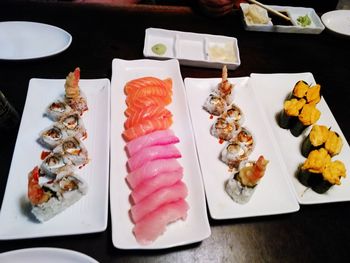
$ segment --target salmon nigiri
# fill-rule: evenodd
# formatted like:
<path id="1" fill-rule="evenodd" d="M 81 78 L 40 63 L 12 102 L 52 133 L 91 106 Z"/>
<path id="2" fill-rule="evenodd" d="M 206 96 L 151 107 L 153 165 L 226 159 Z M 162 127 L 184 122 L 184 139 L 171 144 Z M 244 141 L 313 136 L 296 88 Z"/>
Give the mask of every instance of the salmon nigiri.
<path id="1" fill-rule="evenodd" d="M 146 107 L 141 110 L 137 111 L 133 111 L 124 124 L 125 128 L 127 129 L 134 126 L 139 123 L 145 120 L 146 119 L 150 119 L 154 118 L 156 119 L 160 118 L 164 118 L 172 115 L 170 111 L 167 109 L 161 106 L 149 106 L 151 107 Z"/>

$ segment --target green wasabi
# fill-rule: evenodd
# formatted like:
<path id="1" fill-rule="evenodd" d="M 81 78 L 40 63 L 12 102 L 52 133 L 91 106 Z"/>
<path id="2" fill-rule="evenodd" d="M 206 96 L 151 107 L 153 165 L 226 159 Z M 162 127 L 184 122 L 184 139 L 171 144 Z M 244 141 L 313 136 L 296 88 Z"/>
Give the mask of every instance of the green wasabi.
<path id="1" fill-rule="evenodd" d="M 167 49 L 167 48 L 164 44 L 160 43 L 156 44 L 151 48 L 154 53 L 158 55 L 164 55 Z"/>
<path id="2" fill-rule="evenodd" d="M 299 16 L 297 19 L 298 24 L 302 26 L 302 27 L 306 27 L 310 25 L 311 24 L 311 20 L 309 16 L 307 14 L 304 16 Z"/>

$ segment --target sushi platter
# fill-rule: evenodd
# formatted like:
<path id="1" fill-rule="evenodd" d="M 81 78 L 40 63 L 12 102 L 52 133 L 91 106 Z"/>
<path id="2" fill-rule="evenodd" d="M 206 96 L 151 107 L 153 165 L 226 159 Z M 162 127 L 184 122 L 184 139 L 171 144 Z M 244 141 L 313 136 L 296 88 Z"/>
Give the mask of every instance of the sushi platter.
<path id="1" fill-rule="evenodd" d="M 185 92 L 178 61 L 174 59 L 166 61 L 144 60 L 127 61 L 119 59 L 115 59 L 112 64 L 111 111 L 111 152 L 110 179 L 110 200 L 112 227 L 112 240 L 115 247 L 125 249 L 157 249 L 166 248 L 198 242 L 210 236 L 210 230 L 201 175 L 196 153 L 191 123 L 186 102 Z M 132 185 L 126 163 L 130 165 L 125 148 L 126 143 L 122 136 L 124 132 L 124 123 L 127 119 L 124 113 L 127 108 L 126 101 L 127 97 L 124 92 L 124 86 L 131 81 L 145 76 L 163 79 L 171 78 L 173 84 L 172 101 L 167 107 L 172 114 L 173 122 L 170 129 L 177 135 L 179 142 L 175 144 L 182 156 L 178 161 L 183 168 L 183 183 L 177 184 L 178 189 L 183 189 L 185 183 L 189 192 L 185 199 L 188 205 L 187 219 L 179 220 L 167 226 L 166 231 L 150 244 L 144 245 L 135 240 L 133 219 L 135 220 L 133 207 L 130 218 L 129 212 L 131 208 L 130 195 L 132 191 L 129 186 Z M 159 222 L 154 222 L 151 227 L 158 226 Z M 176 165 L 177 161 L 170 162 Z"/>
<path id="2" fill-rule="evenodd" d="M 175 31 L 155 28 L 147 28 L 146 32 L 143 52 L 144 56 L 156 59 L 163 59 L 175 58 L 179 60 L 180 64 L 199 67 L 216 68 L 221 68 L 223 64 L 226 64 L 229 69 L 233 70 L 240 66 L 240 56 L 238 46 L 238 42 L 236 38 L 224 36 Z"/>
<path id="3" fill-rule="evenodd" d="M 299 210 L 299 205 L 294 195 L 291 184 L 286 176 L 287 171 L 272 133 L 260 111 L 256 109 L 256 98 L 250 85 L 249 77 L 228 79 L 234 85 L 233 92 L 234 93 L 233 100 L 235 104 L 239 106 L 244 114 L 244 125 L 253 133 L 255 142 L 255 147 L 249 158 L 255 159 L 260 155 L 264 155 L 269 162 L 266 173 L 257 187 L 249 202 L 245 204 L 239 204 L 233 201 L 225 191 L 225 183 L 231 175 L 227 165 L 220 160 L 220 153 L 226 145 L 210 134 L 210 128 L 215 119 L 203 109 L 203 104 L 213 88 L 217 86 L 220 82 L 219 78 L 203 79 L 186 78 L 185 83 L 187 95 L 196 142 L 197 149 L 205 188 L 208 205 L 211 217 L 215 219 L 227 219 L 278 214 L 294 212 Z"/>
<path id="4" fill-rule="evenodd" d="M 306 187 L 299 182 L 296 176 L 298 166 L 304 162 L 305 158 L 301 153 L 301 145 L 303 141 L 309 133 L 310 128 L 307 128 L 299 137 L 295 137 L 287 130 L 280 128 L 277 123 L 276 117 L 283 106 L 283 102 L 291 91 L 297 81 L 303 80 L 311 84 L 316 84 L 316 81 L 311 73 L 307 73 L 284 74 L 252 74 L 250 77 L 252 88 L 256 97 L 258 98 L 257 103 L 264 114 L 270 128 L 282 154 L 282 158 L 287 168 L 287 174 L 293 186 L 294 192 L 300 204 L 315 204 L 348 201 L 350 200 L 350 194 L 349 190 L 350 182 L 347 177 L 342 181 L 341 185 L 333 186 L 327 193 L 319 194 Z M 320 118 L 317 123 L 321 125 L 325 125 L 338 133 L 343 140 L 343 146 L 340 154 L 333 159 L 342 161 L 349 168 L 350 148 L 336 120 L 323 97 L 321 99 L 317 106 L 321 113 Z M 272 97 L 268 94 L 274 94 Z"/>
<path id="5" fill-rule="evenodd" d="M 72 188 L 67 188 L 70 193 L 59 198 L 48 198 L 56 199 L 42 209 L 38 206 L 34 205 L 34 201 L 40 202 L 32 194 L 30 186 L 32 182 L 28 175 L 32 169 L 42 163 L 41 170 L 47 157 L 43 158 L 43 154 L 46 150 L 42 145 L 40 132 L 50 126 L 54 122 L 44 115 L 48 105 L 64 94 L 65 79 L 56 80 L 50 79 L 30 79 L 26 102 L 23 113 L 6 188 L 0 214 L 0 225 L 5 226 L 0 228 L 0 239 L 20 239 L 101 232 L 107 228 L 108 202 L 109 166 L 109 122 L 110 80 L 103 79 L 80 80 L 79 85 L 81 90 L 85 95 L 89 108 L 80 119 L 84 122 L 87 134 L 84 144 L 88 152 L 89 161 L 74 172 L 84 181 L 84 191 L 81 200 L 72 204 L 78 196 L 74 196 L 76 187 L 81 186 L 78 180 L 77 185 L 72 181 Z M 65 211 L 56 215 L 55 209 L 62 205 Z M 63 181 L 56 185 L 54 180 L 54 187 L 69 187 Z M 53 190 L 43 189 L 45 194 L 52 196 Z M 28 196 L 33 205 L 33 210 L 28 200 Z M 61 189 L 57 194 L 64 193 Z M 63 200 L 61 204 L 58 200 Z M 38 221 L 47 221 L 42 223 Z"/>

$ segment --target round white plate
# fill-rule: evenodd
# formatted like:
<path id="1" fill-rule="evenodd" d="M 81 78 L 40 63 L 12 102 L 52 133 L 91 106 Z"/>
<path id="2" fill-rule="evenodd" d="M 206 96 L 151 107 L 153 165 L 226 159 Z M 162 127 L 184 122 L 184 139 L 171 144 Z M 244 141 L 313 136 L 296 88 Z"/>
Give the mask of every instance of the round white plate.
<path id="1" fill-rule="evenodd" d="M 0 59 L 7 60 L 22 60 L 46 57 L 57 54 L 68 48 L 72 40 L 72 36 L 67 32 L 57 27 L 51 25 L 33 22 L 15 21 L 10 21 L 8 22 L 0 22 Z"/>
<path id="2" fill-rule="evenodd" d="M 42 247 L 44 248 L 31 248 L 16 250 L 5 252 L 0 254 L 0 262 L 7 262 L 16 263 L 29 262 L 42 263 L 48 263 L 46 262 L 55 263 L 99 263 L 96 260 L 82 253 L 70 250 L 57 248 L 48 248 Z"/>
<path id="3" fill-rule="evenodd" d="M 334 10 L 336 11 L 331 11 L 326 13 L 321 16 L 322 21 L 327 28 L 332 31 L 341 34 L 345 35 L 350 36 L 350 10 Z"/>

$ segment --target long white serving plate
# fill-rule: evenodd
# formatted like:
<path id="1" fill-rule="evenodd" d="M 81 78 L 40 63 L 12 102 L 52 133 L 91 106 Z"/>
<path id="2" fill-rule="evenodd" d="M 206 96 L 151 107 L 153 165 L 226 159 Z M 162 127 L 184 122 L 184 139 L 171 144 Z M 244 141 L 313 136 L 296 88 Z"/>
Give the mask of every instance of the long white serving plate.
<path id="1" fill-rule="evenodd" d="M 241 64 L 239 52 L 238 43 L 236 38 L 224 36 L 216 35 L 193 33 L 154 28 L 147 28 L 145 34 L 145 39 L 143 52 L 144 56 L 159 59 L 164 59 L 175 58 L 179 60 L 180 64 L 199 67 L 216 68 L 222 68 L 222 65 L 226 64 L 228 69 L 235 69 Z M 152 51 L 152 47 L 160 43 L 166 46 L 166 52 L 161 55 L 157 54 Z M 213 52 L 218 52 L 229 57 L 225 59 L 212 56 Z"/>
<path id="2" fill-rule="evenodd" d="M 292 182 L 295 193 L 300 204 L 314 204 L 335 202 L 350 201 L 350 181 L 348 177 L 341 180 L 341 185 L 331 187 L 325 194 L 319 194 L 304 186 L 297 180 L 296 175 L 299 165 L 303 163 L 305 159 L 301 154 L 300 149 L 302 142 L 309 133 L 310 128 L 306 129 L 303 134 L 298 137 L 294 137 L 289 130 L 280 128 L 276 120 L 276 116 L 280 113 L 283 108 L 283 104 L 285 99 L 292 90 L 296 82 L 300 80 L 304 80 L 310 84 L 315 84 L 316 82 L 311 73 L 297 73 L 293 74 L 251 74 L 251 85 L 256 96 L 258 105 L 265 116 L 281 151 L 283 160 L 287 167 L 289 180 Z M 317 108 L 321 111 L 321 116 L 317 123 L 319 125 L 326 125 L 341 136 L 343 140 L 343 148 L 339 155 L 333 157 L 332 160 L 341 160 L 345 165 L 348 170 L 350 166 L 350 148 L 339 126 L 331 112 L 324 98 L 321 98 L 321 101 L 317 104 Z M 322 83 L 320 83 L 322 91 Z"/>
<path id="3" fill-rule="evenodd" d="M 159 249 L 183 245 L 200 241 L 210 236 L 210 228 L 207 215 L 204 191 L 200 170 L 196 153 L 194 139 L 190 121 L 189 112 L 187 107 L 184 86 L 181 75 L 178 61 L 175 59 L 165 61 L 147 60 L 137 60 L 129 61 L 118 59 L 114 59 L 112 63 L 111 122 L 111 145 L 110 188 L 110 199 L 112 226 L 112 240 L 115 247 L 123 249 Z M 184 175 L 183 180 L 187 186 L 189 193 L 186 200 L 189 205 L 188 215 L 185 221 L 180 220 L 167 226 L 166 232 L 148 246 L 143 246 L 137 243 L 132 231 L 134 225 L 130 219 L 129 212 L 131 205 L 129 201 L 129 196 L 131 192 L 125 180 L 125 178 L 128 173 L 126 164 L 127 160 L 127 155 L 124 149 L 126 143 L 121 136 L 124 129 L 124 123 L 126 119 L 124 112 L 126 108 L 124 89 L 126 82 L 139 77 L 151 76 L 163 79 L 171 77 L 173 84 L 173 101 L 167 108 L 173 113 L 173 123 L 171 128 L 181 141 L 176 145 L 183 156 L 178 160 L 184 169 Z"/>
<path id="4" fill-rule="evenodd" d="M 230 78 L 229 81 L 234 84 L 234 103 L 242 109 L 245 121 L 242 125 L 252 132 L 256 142 L 256 146 L 248 159 L 255 160 L 262 154 L 269 162 L 265 175 L 259 183 L 249 202 L 243 205 L 234 202 L 225 190 L 225 183 L 228 179 L 230 175 L 228 166 L 220 160 L 220 154 L 226 144 L 218 142 L 219 140 L 210 134 L 210 128 L 215 121 L 216 117 L 212 118 L 208 112 L 204 110 L 202 106 L 209 95 L 212 89 L 216 87 L 221 80 L 215 78 L 205 79 L 186 78 L 185 83 L 187 95 L 196 142 L 198 152 L 208 205 L 211 217 L 215 219 L 228 219 L 259 216 L 294 212 L 300 209 L 293 192 L 292 187 L 286 176 L 287 171 L 276 142 L 273 136 L 272 131 L 261 112 L 256 106 L 256 100 L 252 88 L 249 84 L 249 77 L 241 78 Z"/>
<path id="5" fill-rule="evenodd" d="M 85 179 L 89 187 L 88 193 L 76 203 L 45 223 L 37 223 L 30 214 L 30 206 L 27 196 L 28 173 L 36 166 L 41 164 L 40 155 L 44 148 L 36 142 L 40 132 L 53 123 L 48 118 L 43 116 L 46 108 L 49 104 L 64 94 L 64 86 L 65 80 L 30 79 L 27 97 L 16 143 L 3 201 L 0 213 L 0 239 L 18 239 L 67 235 L 100 232 L 105 230 L 107 226 L 108 210 L 109 157 L 110 84 L 109 79 L 80 80 L 80 88 L 86 95 L 89 109 L 82 117 L 89 137 L 83 142 L 89 153 L 90 162 L 76 173 Z"/>
<path id="6" fill-rule="evenodd" d="M 249 24 L 246 19 L 245 15 L 243 15 L 243 23 L 246 30 L 251 31 L 275 32 L 288 33 L 314 34 L 320 34 L 325 28 L 320 18 L 317 14 L 313 8 L 300 7 L 284 6 L 270 5 L 272 6 L 267 6 L 274 9 L 280 12 L 286 12 L 291 19 L 292 25 L 282 25 L 274 24 L 271 21 L 267 24 Z M 298 17 L 308 15 L 311 21 L 310 25 L 304 27 L 300 25 L 297 21 Z M 243 13 L 248 9 L 249 4 L 245 3 L 241 3 L 240 6 Z"/>

